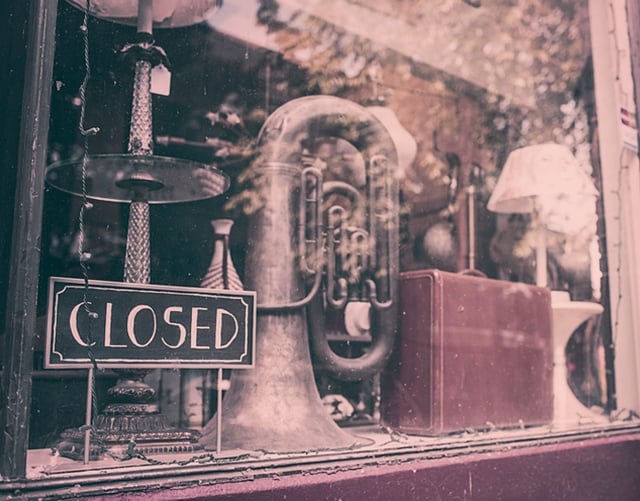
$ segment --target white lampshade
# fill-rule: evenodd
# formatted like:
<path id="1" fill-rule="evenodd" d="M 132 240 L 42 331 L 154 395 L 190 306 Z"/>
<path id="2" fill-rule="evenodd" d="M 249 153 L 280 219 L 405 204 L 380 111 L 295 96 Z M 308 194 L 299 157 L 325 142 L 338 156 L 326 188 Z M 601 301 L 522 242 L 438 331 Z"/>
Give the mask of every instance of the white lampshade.
<path id="1" fill-rule="evenodd" d="M 402 177 L 415 159 L 417 152 L 417 144 L 415 139 L 411 133 L 402 125 L 394 111 L 387 107 L 379 106 L 370 106 L 366 108 L 377 118 L 381 121 L 389 133 L 396 148 L 398 157 L 399 177 Z"/>
<path id="2" fill-rule="evenodd" d="M 151 3 L 153 12 L 152 19 L 154 28 L 174 28 L 196 24 L 201 22 L 217 8 L 219 3 L 217 0 L 154 0 L 150 2 L 146 3 Z M 96 17 L 109 20 L 120 24 L 135 25 L 139 24 L 139 4 L 144 3 L 144 0 L 91 0 L 88 13 Z M 86 0 L 67 0 L 73 5 L 83 11 L 86 7 Z"/>
<path id="3" fill-rule="evenodd" d="M 578 161 L 567 147 L 558 144 L 546 143 L 517 149 L 510 153 L 487 205 L 488 210 L 503 213 L 534 213 L 537 229 L 536 258 L 536 284 L 542 286 L 547 286 L 546 231 L 550 230 L 567 234 L 577 234 L 593 223 L 595 218 L 594 199 L 598 193 L 589 176 L 581 167 Z"/>
<path id="4" fill-rule="evenodd" d="M 587 197 L 592 200 L 598 194 L 589 176 L 582 169 L 578 161 L 567 147 L 552 143 L 546 143 L 517 149 L 510 153 L 501 173 L 497 184 L 488 202 L 487 208 L 492 211 L 503 213 L 531 213 L 547 199 Z"/>

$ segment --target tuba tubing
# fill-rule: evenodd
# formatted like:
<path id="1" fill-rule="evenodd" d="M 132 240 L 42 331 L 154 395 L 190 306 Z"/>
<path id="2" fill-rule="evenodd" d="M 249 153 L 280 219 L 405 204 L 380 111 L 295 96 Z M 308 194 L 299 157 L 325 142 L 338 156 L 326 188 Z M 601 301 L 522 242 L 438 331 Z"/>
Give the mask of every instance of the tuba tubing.
<path id="1" fill-rule="evenodd" d="M 368 270 L 370 278 L 364 280 L 372 313 L 372 343 L 364 354 L 357 358 L 345 358 L 334 352 L 325 336 L 324 308 L 327 301 L 318 291 L 318 270 L 311 289 L 304 298 L 277 305 L 270 301 L 258 306 L 259 311 L 289 310 L 307 304 L 307 321 L 310 338 L 310 346 L 315 360 L 322 368 L 345 380 L 358 380 L 380 371 L 388 360 L 395 342 L 397 310 L 397 285 L 399 266 L 399 240 L 398 236 L 399 214 L 397 171 L 397 153 L 392 139 L 384 125 L 366 109 L 353 102 L 331 96 L 308 96 L 291 101 L 277 109 L 266 121 L 258 138 L 261 164 L 299 166 L 303 164 L 302 155 L 304 143 L 318 137 L 334 137 L 346 140 L 360 151 L 367 166 L 368 232 L 371 236 L 370 262 L 374 269 Z M 326 183 L 327 188 L 342 190 L 346 195 L 350 191 L 344 183 Z"/>
<path id="2" fill-rule="evenodd" d="M 388 233 L 384 239 L 376 239 L 376 246 L 385 246 L 381 265 L 387 276 L 382 278 L 380 288 L 372 278 L 365 279 L 364 283 L 367 293 L 365 298 L 371 305 L 373 340 L 367 351 L 362 356 L 355 358 L 342 357 L 332 349 L 325 335 L 325 325 L 324 304 L 331 306 L 335 299 L 316 295 L 307 306 L 311 351 L 318 366 L 332 373 L 339 378 L 348 381 L 360 380 L 381 371 L 386 364 L 394 347 L 397 329 L 398 295 L 397 287 L 399 262 L 399 248 L 397 211 L 393 210 L 394 217 L 391 217 L 387 225 Z M 328 283 L 325 292 L 327 296 L 332 293 L 334 287 Z M 334 278 L 330 273 L 327 278 Z M 339 305 L 344 308 L 344 302 Z M 386 298 L 381 302 L 380 297 Z M 328 268 L 332 265 L 328 263 Z"/>

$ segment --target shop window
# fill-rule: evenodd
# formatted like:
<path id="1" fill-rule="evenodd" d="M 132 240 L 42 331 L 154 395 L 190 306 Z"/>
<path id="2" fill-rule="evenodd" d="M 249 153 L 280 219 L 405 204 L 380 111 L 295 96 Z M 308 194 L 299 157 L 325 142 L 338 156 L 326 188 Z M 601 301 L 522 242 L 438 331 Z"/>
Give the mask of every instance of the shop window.
<path id="1" fill-rule="evenodd" d="M 239 471 L 267 461 L 304 467 L 343 458 L 482 443 L 533 443 L 540 439 L 636 426 L 635 389 L 615 375 L 634 373 L 636 361 L 616 365 L 616 342 L 635 343 L 619 328 L 632 329 L 627 296 L 635 291 L 612 267 L 634 270 L 632 250 L 618 260 L 607 245 L 630 225 L 613 206 L 606 188 L 626 164 L 608 165 L 612 154 L 598 149 L 603 110 L 597 107 L 592 36 L 598 36 L 587 2 L 343 1 L 326 4 L 292 1 L 131 2 L 73 1 L 58 3 L 52 73 L 49 123 L 35 325 L 26 476 L 32 479 L 73 479 L 100 470 L 117 479 L 127 470 L 188 472 L 231 464 Z M 215 325 L 198 324 L 199 302 L 183 320 L 149 302 L 129 303 L 119 289 L 101 303 L 92 288 L 117 284 L 168 295 L 227 289 L 235 299 L 255 290 L 255 336 L 250 367 L 235 368 L 232 363 L 172 362 L 177 345 L 203 350 Z M 84 300 L 75 306 L 79 332 L 70 342 L 87 348 L 78 367 L 51 364 L 54 336 L 73 335 L 72 328 L 58 331 L 56 301 L 67 289 L 51 286 L 53 279 L 85 289 Z M 620 159 L 638 165 L 632 101 L 621 99 Z M 98 339 L 82 331 L 94 312 L 100 321 L 129 314 L 112 333 L 102 324 Z M 146 366 L 129 367 L 116 356 L 142 357 L 157 344 L 159 351 Z M 630 75 L 620 73 L 620 95 L 627 93 Z"/>

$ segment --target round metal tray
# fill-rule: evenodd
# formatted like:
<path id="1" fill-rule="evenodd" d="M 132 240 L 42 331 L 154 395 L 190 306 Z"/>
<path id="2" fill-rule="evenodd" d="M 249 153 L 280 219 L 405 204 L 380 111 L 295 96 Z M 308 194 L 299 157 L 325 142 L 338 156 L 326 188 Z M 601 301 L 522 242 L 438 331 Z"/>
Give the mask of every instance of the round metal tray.
<path id="1" fill-rule="evenodd" d="M 153 177 L 162 183 L 162 188 L 148 192 L 148 200 L 150 204 L 165 204 L 197 201 L 216 197 L 227 191 L 230 185 L 229 177 L 219 169 L 197 162 L 176 158 L 152 155 L 146 156 L 127 154 L 89 156 L 87 164 L 85 181 L 87 197 L 92 200 L 118 202 L 130 202 L 132 197 L 131 190 L 118 187 L 118 182 L 141 174 Z M 83 192 L 82 159 L 60 161 L 47 167 L 46 178 L 47 184 L 61 191 L 80 196 Z"/>

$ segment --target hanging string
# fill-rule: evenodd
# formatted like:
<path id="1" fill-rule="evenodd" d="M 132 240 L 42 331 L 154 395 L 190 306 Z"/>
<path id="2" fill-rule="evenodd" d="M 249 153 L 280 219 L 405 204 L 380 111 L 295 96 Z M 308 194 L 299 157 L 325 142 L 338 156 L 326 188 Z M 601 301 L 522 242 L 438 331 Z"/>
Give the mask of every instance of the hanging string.
<path id="1" fill-rule="evenodd" d="M 265 94 L 264 101 L 265 113 L 267 117 L 270 112 L 270 97 L 271 75 L 271 62 L 269 58 L 266 58 L 265 63 L 266 61 L 265 70 Z"/>
<path id="2" fill-rule="evenodd" d="M 87 345 L 88 356 L 94 368 L 90 379 L 92 404 L 92 421 L 97 412 L 97 403 L 95 385 L 95 375 L 98 368 L 92 348 L 91 320 L 97 319 L 98 314 L 91 310 L 91 303 L 88 298 L 89 282 L 89 273 L 87 263 L 91 256 L 85 246 L 85 212 L 93 207 L 88 198 L 87 181 L 87 171 L 89 159 L 89 137 L 95 135 L 99 132 L 99 127 L 93 127 L 85 130 L 86 102 L 86 91 L 91 75 L 89 57 L 89 31 L 88 24 L 91 0 L 86 0 L 83 22 L 80 28 L 83 40 L 84 68 L 85 72 L 83 80 L 79 89 L 80 105 L 80 113 L 78 129 L 83 138 L 83 154 L 81 162 L 81 177 L 82 203 L 79 214 L 79 231 L 78 246 L 79 262 L 82 272 L 84 282 L 83 303 L 83 308 L 89 319 L 89 327 L 84 339 Z"/>

